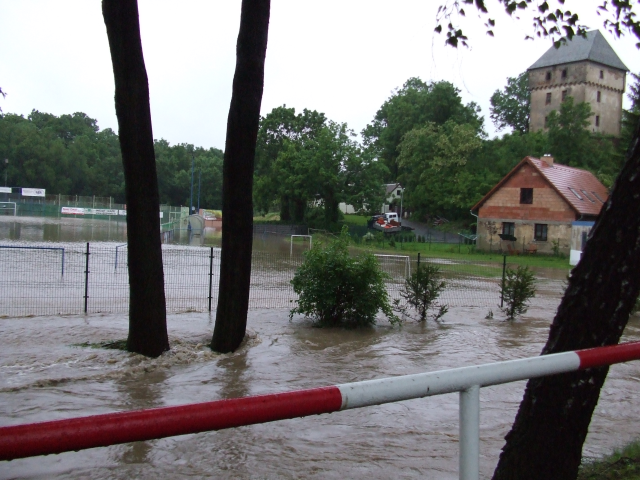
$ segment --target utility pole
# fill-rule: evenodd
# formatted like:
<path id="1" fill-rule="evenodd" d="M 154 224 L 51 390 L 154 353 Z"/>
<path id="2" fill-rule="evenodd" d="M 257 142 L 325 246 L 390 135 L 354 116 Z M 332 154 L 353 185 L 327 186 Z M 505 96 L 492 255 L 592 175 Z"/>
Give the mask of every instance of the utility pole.
<path id="1" fill-rule="evenodd" d="M 5 188 L 7 185 L 8 167 L 9 160 L 6 157 L 5 159 L 5 186 L 4 184 Z"/>
<path id="2" fill-rule="evenodd" d="M 201 170 L 199 170 L 199 174 L 198 191 L 197 209 L 198 215 L 199 213 L 200 207 L 199 209 L 200 203 L 201 179 Z"/>
<path id="3" fill-rule="evenodd" d="M 192 159 L 191 178 L 191 185 L 190 200 L 190 204 L 189 215 L 193 215 L 193 191 L 194 171 L 194 163 L 195 161 L 193 153 L 192 155 Z"/>

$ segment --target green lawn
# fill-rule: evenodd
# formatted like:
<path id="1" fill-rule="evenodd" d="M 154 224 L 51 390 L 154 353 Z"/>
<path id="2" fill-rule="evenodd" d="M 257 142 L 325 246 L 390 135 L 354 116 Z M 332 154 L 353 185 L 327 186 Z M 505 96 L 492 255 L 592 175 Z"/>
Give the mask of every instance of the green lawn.
<path id="1" fill-rule="evenodd" d="M 581 467 L 577 480 L 640 480 L 640 441 L 635 441 L 621 449 L 606 457 L 598 460 L 585 462 Z"/>
<path id="2" fill-rule="evenodd" d="M 348 225 L 365 226 L 367 225 L 367 220 L 371 217 L 367 216 L 358 215 L 352 214 L 348 214 L 350 215 L 344 215 L 344 223 Z"/>
<path id="3" fill-rule="evenodd" d="M 388 240 L 384 242 L 373 242 L 368 246 L 378 253 L 388 254 L 408 255 L 416 259 L 419 252 L 422 258 L 429 257 L 474 262 L 503 263 L 503 254 L 496 252 L 490 253 L 476 252 L 474 246 L 461 244 L 427 243 L 402 243 L 396 242 L 394 247 L 390 246 Z M 537 254 L 535 255 L 507 255 L 507 264 L 514 265 L 553 268 L 570 270 L 569 259 Z"/>

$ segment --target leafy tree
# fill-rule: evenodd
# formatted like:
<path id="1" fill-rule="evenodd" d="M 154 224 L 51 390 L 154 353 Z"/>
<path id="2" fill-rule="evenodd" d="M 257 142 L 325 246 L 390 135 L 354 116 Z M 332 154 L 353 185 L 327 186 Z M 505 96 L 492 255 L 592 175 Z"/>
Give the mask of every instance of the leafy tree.
<path id="1" fill-rule="evenodd" d="M 102 10 L 108 36 L 115 81 L 115 102 L 124 171 L 127 214 L 129 280 L 130 290 L 129 313 L 129 332 L 127 340 L 127 350 L 156 358 L 169 348 L 166 320 L 166 313 L 159 216 L 159 199 L 150 110 L 148 84 L 141 44 L 137 0 L 102 0 Z"/>
<path id="2" fill-rule="evenodd" d="M 259 137 L 258 152 L 262 161 L 260 169 L 256 169 L 256 183 L 254 196 L 261 210 L 266 211 L 272 204 L 280 202 L 281 220 L 290 220 L 297 222 L 308 220 L 307 211 L 311 204 L 322 205 L 324 228 L 331 228 L 338 220 L 338 204 L 344 201 L 364 210 L 375 208 L 382 203 L 384 193 L 381 179 L 385 173 L 385 166 L 366 155 L 354 139 L 354 134 L 346 125 L 327 120 L 322 113 L 307 110 L 296 116 L 294 110 L 279 107 L 264 118 Z"/>
<path id="3" fill-rule="evenodd" d="M 400 320 L 394 315 L 389 301 L 385 283 L 387 276 L 381 269 L 379 263 L 372 253 L 367 252 L 353 258 L 349 253 L 349 239 L 348 228 L 344 225 L 340 237 L 325 246 L 316 242 L 310 251 L 306 252 L 304 263 L 296 272 L 291 282 L 295 291 L 299 296 L 296 307 L 290 311 L 290 319 L 295 314 L 301 314 L 312 318 L 321 326 L 343 326 L 350 327 L 375 325 L 377 312 L 382 311 L 393 324 Z"/>
<path id="4" fill-rule="evenodd" d="M 410 78 L 380 107 L 373 120 L 362 132 L 365 145 L 374 149 L 375 153 L 385 164 L 389 170 L 389 175 L 386 180 L 395 181 L 399 178 L 398 147 L 405 134 L 417 127 L 421 127 L 429 122 L 440 126 L 450 120 L 459 124 L 471 124 L 478 134 L 482 132 L 483 118 L 479 116 L 480 109 L 475 103 L 463 104 L 457 88 L 450 83 L 445 81 L 425 83 L 418 78 Z"/>
<path id="5" fill-rule="evenodd" d="M 507 305 L 500 309 L 506 314 L 508 319 L 512 319 L 525 313 L 528 309 L 528 301 L 535 296 L 535 278 L 534 273 L 525 266 L 519 266 L 517 270 L 507 269 L 501 283 L 501 297 Z"/>
<path id="6" fill-rule="evenodd" d="M 482 145 L 473 126 L 468 124 L 458 124 L 450 120 L 442 125 L 427 123 L 424 127 L 414 129 L 405 134 L 398 148 L 399 153 L 398 162 L 404 172 L 401 178 L 407 189 L 406 202 L 419 216 L 433 214 L 446 214 L 459 217 L 461 212 L 466 212 L 474 197 L 473 178 L 465 168 L 469 156 Z"/>
<path id="7" fill-rule="evenodd" d="M 191 179 L 192 157 L 195 161 L 195 166 L 193 199 L 195 207 L 198 191 L 198 179 L 200 174 L 201 182 L 201 194 L 200 205 L 206 208 L 221 209 L 222 170 L 223 152 L 214 148 L 208 150 L 188 144 L 180 144 L 171 146 L 165 139 L 155 141 L 154 145 L 158 174 L 160 200 L 162 204 L 179 205 L 189 205 L 191 193 Z"/>
<path id="8" fill-rule="evenodd" d="M 236 54 L 237 58 L 228 121 L 223 167 L 222 207 L 225 220 L 225 227 L 222 232 L 222 246 L 219 293 L 215 324 L 211 345 L 212 350 L 224 353 L 236 350 L 245 337 L 249 296 L 253 231 L 253 203 L 252 198 L 254 165 L 264 78 L 264 69 L 270 12 L 270 0 L 243 0 Z"/>
<path id="9" fill-rule="evenodd" d="M 589 151 L 591 135 L 587 128 L 590 124 L 589 118 L 593 115 L 590 105 L 586 102 L 574 103 L 573 97 L 568 96 L 561 105 L 559 112 L 554 110 L 548 115 L 548 126 L 549 146 L 554 156 L 560 163 L 572 166 L 581 166 Z"/>
<path id="10" fill-rule="evenodd" d="M 440 270 L 436 265 L 418 266 L 417 270 L 407 279 L 400 294 L 405 300 L 419 315 L 418 320 L 422 322 L 426 321 L 427 316 L 429 309 L 436 307 L 438 311 L 431 315 L 436 322 L 448 312 L 448 305 L 441 305 L 437 303 L 437 299 L 446 286 L 446 282 L 442 278 Z M 394 309 L 408 316 L 408 309 L 400 305 L 400 299 L 394 300 Z"/>
<path id="11" fill-rule="evenodd" d="M 294 190 L 283 188 L 281 170 L 293 153 L 290 148 L 300 147 L 308 141 L 313 140 L 326 125 L 326 118 L 323 113 L 304 109 L 303 113 L 296 115 L 295 109 L 284 106 L 273 109 L 266 117 L 261 119 L 256 149 L 255 183 L 254 194 L 257 209 L 264 212 L 268 212 L 276 201 L 279 205 L 281 221 L 301 222 L 304 216 L 306 199 L 304 193 L 305 189 L 300 185 Z M 273 166 L 282 154 L 279 165 Z"/>
<path id="12" fill-rule="evenodd" d="M 616 151 L 613 137 L 591 133 L 587 128 L 590 124 L 589 118 L 593 115 L 590 105 L 586 102 L 574 103 L 573 97 L 567 97 L 561 105 L 560 111 L 552 111 L 548 117 L 548 151 L 552 153 L 559 163 L 589 170 L 596 174 L 605 185 L 610 186 L 620 170 L 622 162 L 621 157 Z"/>
<path id="13" fill-rule="evenodd" d="M 529 130 L 530 96 L 528 85 L 528 72 L 523 72 L 517 78 L 509 77 L 504 91 L 496 90 L 490 99 L 491 106 L 490 111 L 490 117 L 497 129 L 501 130 L 509 126 L 515 132 L 526 134 Z"/>

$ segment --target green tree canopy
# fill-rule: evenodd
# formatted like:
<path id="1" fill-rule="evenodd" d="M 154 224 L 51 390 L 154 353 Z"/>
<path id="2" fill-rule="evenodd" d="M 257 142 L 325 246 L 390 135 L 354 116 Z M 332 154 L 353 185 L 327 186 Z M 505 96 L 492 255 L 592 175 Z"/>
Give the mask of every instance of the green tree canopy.
<path id="1" fill-rule="evenodd" d="M 324 221 L 326 226 L 334 225 L 338 218 L 338 206 L 340 202 L 350 203 L 357 209 L 375 208 L 382 203 L 383 191 L 383 178 L 386 172 L 382 164 L 367 154 L 354 139 L 355 135 L 346 125 L 327 120 L 323 113 L 306 110 L 297 116 L 294 109 L 279 106 L 262 119 L 257 148 L 257 167 L 254 182 L 254 199 L 258 210 L 267 211 L 275 206 L 280 209 L 281 219 L 286 221 L 303 222 L 310 204 L 324 208 Z"/>
<path id="2" fill-rule="evenodd" d="M 529 129 L 530 97 L 528 86 L 528 72 L 524 72 L 515 78 L 511 77 L 507 78 L 507 84 L 503 91 L 496 90 L 490 99 L 491 106 L 490 111 L 490 117 L 497 129 L 500 130 L 509 127 L 518 132 L 523 133 L 527 133 Z"/>
<path id="3" fill-rule="evenodd" d="M 432 214 L 444 214 L 457 217 L 462 212 L 466 212 L 476 195 L 476 191 L 473 176 L 466 167 L 468 160 L 472 153 L 481 147 L 482 142 L 473 126 L 469 124 L 457 124 L 452 119 L 440 125 L 431 122 L 420 128 L 416 128 L 405 134 L 398 148 L 399 152 L 398 161 L 404 172 L 401 179 L 407 190 L 405 200 L 409 207 L 420 217 Z"/>
<path id="4" fill-rule="evenodd" d="M 362 132 L 365 145 L 374 149 L 375 153 L 385 164 L 389 170 L 389 176 L 384 180 L 395 181 L 399 178 L 398 147 L 404 135 L 413 129 L 425 125 L 428 121 L 440 126 L 449 120 L 459 124 L 470 124 L 477 133 L 483 133 L 483 119 L 480 115 L 480 108 L 473 101 L 466 105 L 462 103 L 459 90 L 451 83 L 444 81 L 424 83 L 420 78 L 410 78 L 380 107 L 373 120 Z"/>

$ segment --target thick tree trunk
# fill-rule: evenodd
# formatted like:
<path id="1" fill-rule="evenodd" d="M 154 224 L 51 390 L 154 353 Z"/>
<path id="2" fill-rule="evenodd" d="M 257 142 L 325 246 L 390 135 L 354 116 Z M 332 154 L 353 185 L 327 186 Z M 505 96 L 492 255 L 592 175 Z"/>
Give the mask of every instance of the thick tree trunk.
<path id="1" fill-rule="evenodd" d="M 639 132 L 637 128 L 626 163 L 594 227 L 579 264 L 573 270 L 569 284 L 551 328 L 548 341 L 541 354 L 547 354 L 617 344 L 628 320 L 629 315 L 640 290 L 640 170 L 640 155 Z M 493 478 L 497 480 L 516 479 L 563 480 L 576 478 L 581 460 L 582 448 L 597 400 L 609 368 L 595 368 L 580 372 L 530 380 L 514 424 L 509 434 Z"/>
<path id="2" fill-rule="evenodd" d="M 255 151 L 259 124 L 270 11 L 270 0 L 243 0 L 239 34 L 237 42 L 237 61 L 228 121 L 223 170 L 223 205 L 224 227 L 222 233 L 222 245 L 219 294 L 215 326 L 211 346 L 213 350 L 223 353 L 233 351 L 239 346 L 245 335 L 250 284 L 253 225 L 253 204 L 252 195 Z"/>
<path id="3" fill-rule="evenodd" d="M 293 211 L 294 209 L 293 221 L 296 223 L 303 223 L 306 209 L 306 200 L 301 198 L 295 198 L 292 203 L 293 203 Z"/>
<path id="4" fill-rule="evenodd" d="M 119 127 L 119 135 L 124 171 L 127 213 L 128 260 L 130 293 L 128 350 L 152 357 L 156 357 L 169 348 L 167 330 L 159 214 L 159 198 L 149 100 L 148 83 L 141 44 L 137 0 L 103 0 L 102 7 L 109 42 L 115 81 L 115 104 Z"/>
<path id="5" fill-rule="evenodd" d="M 291 220 L 290 209 L 290 199 L 288 195 L 283 195 L 280 200 L 280 220 L 283 221 L 289 221 Z"/>

